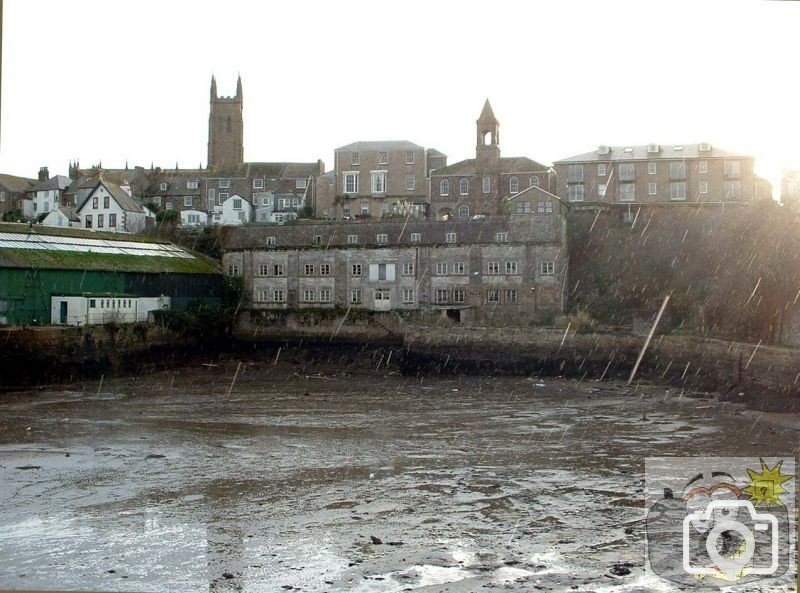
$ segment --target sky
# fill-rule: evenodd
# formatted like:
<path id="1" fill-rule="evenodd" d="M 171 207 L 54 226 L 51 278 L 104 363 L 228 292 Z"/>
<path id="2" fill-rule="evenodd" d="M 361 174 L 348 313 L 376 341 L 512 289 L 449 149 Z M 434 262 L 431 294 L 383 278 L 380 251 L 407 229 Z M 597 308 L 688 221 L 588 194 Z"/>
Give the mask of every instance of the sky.
<path id="1" fill-rule="evenodd" d="M 84 168 L 100 162 L 107 168 L 154 164 L 163 168 L 206 166 L 210 78 L 215 74 L 220 95 L 234 95 L 237 75 L 243 79 L 245 161 L 323 161 L 332 168 L 334 148 L 362 140 L 408 140 L 446 153 L 450 164 L 475 155 L 475 122 L 487 97 L 499 121 L 502 156 L 527 156 L 545 164 L 606 145 L 705 143 L 756 156 L 756 171 L 777 184 L 782 167 L 800 168 L 800 126 L 796 79 L 800 2 L 704 0 L 569 2 L 437 0 L 372 1 L 136 0 L 4 0 L 0 172 L 35 177 L 40 166 L 48 166 L 51 174 L 67 174 L 70 160 L 78 159 Z"/>

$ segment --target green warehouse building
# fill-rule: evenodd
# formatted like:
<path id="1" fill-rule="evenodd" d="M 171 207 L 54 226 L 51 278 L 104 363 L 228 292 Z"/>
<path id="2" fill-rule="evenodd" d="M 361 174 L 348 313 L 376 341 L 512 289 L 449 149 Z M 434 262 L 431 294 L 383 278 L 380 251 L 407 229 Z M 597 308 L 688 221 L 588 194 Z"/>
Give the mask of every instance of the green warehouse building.
<path id="1" fill-rule="evenodd" d="M 114 322 L 124 323 L 147 320 L 149 313 L 157 308 L 183 310 L 202 304 L 212 305 L 221 303 L 223 281 L 217 262 L 207 257 L 190 252 L 171 243 L 138 236 L 36 226 L 0 224 L 0 325 L 90 325 Z"/>

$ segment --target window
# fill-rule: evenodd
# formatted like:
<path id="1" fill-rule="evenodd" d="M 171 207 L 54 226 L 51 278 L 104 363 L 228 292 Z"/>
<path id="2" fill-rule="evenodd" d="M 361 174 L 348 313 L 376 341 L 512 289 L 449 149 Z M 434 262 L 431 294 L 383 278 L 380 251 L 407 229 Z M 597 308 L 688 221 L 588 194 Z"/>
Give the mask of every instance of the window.
<path id="1" fill-rule="evenodd" d="M 108 226 L 114 229 L 117 225 L 117 216 L 115 213 L 111 213 L 110 215 L 109 213 L 109 221 Z"/>
<path id="2" fill-rule="evenodd" d="M 741 198 L 741 185 L 740 181 L 725 181 L 724 186 L 725 198 L 729 200 L 737 200 Z"/>
<path id="3" fill-rule="evenodd" d="M 319 302 L 322 303 L 330 303 L 331 301 L 331 293 L 330 289 L 320 289 L 319 298 Z"/>
<path id="4" fill-rule="evenodd" d="M 253 186 L 252 184 L 253 189 L 263 189 L 264 187 L 264 179 L 253 179 Z"/>
<path id="5" fill-rule="evenodd" d="M 436 274 L 439 275 L 447 275 L 448 273 L 448 263 L 446 262 L 437 262 L 436 265 Z"/>
<path id="6" fill-rule="evenodd" d="M 412 304 L 415 302 L 414 293 L 414 289 L 402 289 L 402 302 L 405 304 Z"/>
<path id="7" fill-rule="evenodd" d="M 208 204 L 212 204 L 216 203 L 218 205 L 222 204 L 220 203 L 222 202 L 216 202 L 216 190 L 213 188 L 208 190 Z M 155 203 L 160 203 L 160 197 L 159 197 L 157 202 Z"/>
<path id="8" fill-rule="evenodd" d="M 307 179 L 305 178 L 299 178 L 301 179 L 296 179 L 295 184 L 295 188 L 298 189 L 306 189 L 307 185 Z"/>
<path id="9" fill-rule="evenodd" d="M 89 308 L 96 308 L 96 299 L 90 299 L 89 302 Z M 4 312 L 6 311 L 1 311 Z"/>
<path id="10" fill-rule="evenodd" d="M 705 180 L 701 180 L 699 183 L 699 193 L 702 194 L 707 194 L 708 192 L 708 182 Z"/>
<path id="11" fill-rule="evenodd" d="M 605 183 L 598 183 L 597 188 L 597 195 L 598 199 L 604 199 L 606 194 L 607 186 Z"/>
<path id="12" fill-rule="evenodd" d="M 386 288 L 377 288 L 374 292 L 374 301 L 390 301 L 390 290 Z"/>
<path id="13" fill-rule="evenodd" d="M 230 179 L 220 179 L 218 185 L 219 188 L 224 189 L 230 188 Z"/>
<path id="14" fill-rule="evenodd" d="M 168 210 L 172 210 L 173 208 L 173 203 L 170 201 L 168 201 L 165 206 L 165 209 Z"/>
<path id="15" fill-rule="evenodd" d="M 184 199 L 184 206 L 189 207 L 191 207 L 193 204 L 193 200 L 192 196 L 185 196 Z"/>
<path id="16" fill-rule="evenodd" d="M 414 151 L 407 151 L 406 154 L 406 164 L 415 164 L 415 156 L 416 156 Z"/>
<path id="17" fill-rule="evenodd" d="M 357 152 L 352 152 L 351 155 L 351 165 L 359 165 L 360 163 L 360 154 Z"/>
<path id="18" fill-rule="evenodd" d="M 657 194 L 657 184 L 652 182 L 648 184 L 648 195 L 649 195 L 653 196 Z"/>
<path id="19" fill-rule="evenodd" d="M 518 262 L 514 261 L 507 261 L 505 267 L 505 273 L 507 274 L 516 275 L 518 272 Z"/>
<path id="20" fill-rule="evenodd" d="M 410 191 L 415 189 L 415 175 L 413 174 L 406 174 L 406 181 L 405 186 L 406 190 Z"/>
<path id="21" fill-rule="evenodd" d="M 437 289 L 435 292 L 435 303 L 447 303 L 449 299 L 449 291 L 446 289 Z"/>
<path id="22" fill-rule="evenodd" d="M 372 193 L 386 193 L 386 171 L 371 171 L 371 189 Z"/>
<path id="23" fill-rule="evenodd" d="M 686 182 L 671 182 L 670 185 L 670 200 L 686 200 Z"/>
<path id="24" fill-rule="evenodd" d="M 313 264 L 304 264 L 304 275 L 309 276 L 313 276 L 315 267 Z"/>
<path id="25" fill-rule="evenodd" d="M 308 290 L 308 289 L 303 291 L 303 302 L 307 303 L 311 303 L 315 301 L 315 291 L 313 290 Z"/>
<path id="26" fill-rule="evenodd" d="M 539 186 L 539 180 L 538 176 L 534 176 L 536 175 L 532 176 L 531 176 L 529 181 L 531 187 L 535 186 Z"/>
<path id="27" fill-rule="evenodd" d="M 623 163 L 619 165 L 619 177 L 620 181 L 635 181 L 635 168 L 634 164 L 630 163 Z"/>
<path id="28" fill-rule="evenodd" d="M 92 228 L 92 224 L 93 220 L 92 219 L 92 215 L 86 215 L 85 218 L 85 228 Z"/>
<path id="29" fill-rule="evenodd" d="M 448 196 L 449 194 L 449 180 L 445 179 L 443 179 L 440 183 L 440 195 L 443 196 Z"/>
<path id="30" fill-rule="evenodd" d="M 365 200 L 360 202 L 360 214 L 368 216 L 370 213 L 369 201 Z"/>
<path id="31" fill-rule="evenodd" d="M 491 178 L 488 176 L 483 176 L 482 181 L 482 192 L 485 193 L 490 193 L 491 191 Z"/>
<path id="32" fill-rule="evenodd" d="M 347 236 L 347 242 L 349 245 L 353 245 L 358 244 L 358 235 L 352 234 Z"/>
<path id="33" fill-rule="evenodd" d="M 487 274 L 492 275 L 498 275 L 500 272 L 500 263 L 496 261 L 492 261 L 487 263 Z"/>
<path id="34" fill-rule="evenodd" d="M 276 245 L 276 238 L 273 236 L 268 236 L 266 239 L 266 245 L 270 247 L 272 247 Z"/>
<path id="35" fill-rule="evenodd" d="M 504 243 L 508 241 L 508 233 L 506 232 L 500 232 L 496 233 L 495 238 L 496 242 L 500 243 Z"/>
<path id="36" fill-rule="evenodd" d="M 376 242 L 379 244 L 387 244 L 388 242 L 388 234 L 382 233 L 376 235 Z"/>
<path id="37" fill-rule="evenodd" d="M 351 292 L 351 298 L 350 300 L 351 304 L 361 304 L 362 302 L 362 293 L 361 289 L 352 289 Z"/>
<path id="38" fill-rule="evenodd" d="M 686 170 L 685 161 L 674 161 L 669 163 L 669 174 L 671 180 L 681 180 L 686 179 Z"/>
<path id="39" fill-rule="evenodd" d="M 597 166 L 597 175 L 600 176 L 606 176 L 607 172 L 607 164 L 605 163 L 599 163 Z"/>
<path id="40" fill-rule="evenodd" d="M 233 205 L 233 209 L 236 210 L 241 210 L 243 206 L 242 201 L 242 199 L 238 198 L 234 198 L 232 203 Z"/>
<path id="41" fill-rule="evenodd" d="M 239 269 L 238 265 L 233 264 L 228 266 L 228 275 L 231 276 L 238 276 L 239 274 Z"/>
<path id="42" fill-rule="evenodd" d="M 154 204 L 158 205 L 159 207 L 162 203 L 162 199 L 161 196 L 156 196 L 152 198 Z"/>
<path id="43" fill-rule="evenodd" d="M 503 293 L 504 295 L 504 302 L 510 304 L 517 303 L 517 289 L 505 289 Z"/>
<path id="44" fill-rule="evenodd" d="M 284 302 L 285 300 L 284 291 L 282 290 L 273 290 L 273 302 L 280 303 Z"/>
<path id="45" fill-rule="evenodd" d="M 108 196 L 104 196 L 104 208 L 109 208 L 110 206 L 110 197 Z M 47 209 L 47 208 L 48 207 L 44 208 Z"/>
<path id="46" fill-rule="evenodd" d="M 348 194 L 354 193 L 358 193 L 358 179 L 359 177 L 357 172 L 349 172 L 344 174 L 344 192 Z"/>
<path id="47" fill-rule="evenodd" d="M 104 226 L 104 215 L 102 214 L 98 214 L 97 219 L 97 228 L 103 228 Z"/>
<path id="48" fill-rule="evenodd" d="M 362 274 L 362 265 L 360 264 L 352 264 L 351 269 L 351 275 L 355 277 L 360 277 Z"/>
<path id="49" fill-rule="evenodd" d="M 229 198 L 229 193 L 225 192 L 220 192 L 219 195 L 218 204 L 220 204 L 220 205 Z"/>
<path id="50" fill-rule="evenodd" d="M 515 176 L 514 176 L 510 178 L 509 183 L 509 190 L 511 194 L 513 194 L 518 193 L 519 189 L 519 182 L 517 177 Z"/>
<path id="51" fill-rule="evenodd" d="M 284 265 L 282 264 L 274 264 L 273 267 L 273 276 L 284 276 Z"/>
<path id="52" fill-rule="evenodd" d="M 404 262 L 402 265 L 402 275 L 405 276 L 413 276 L 414 274 L 414 262 Z"/>
<path id="53" fill-rule="evenodd" d="M 635 184 L 629 183 L 619 185 L 619 201 L 635 201 Z"/>
<path id="54" fill-rule="evenodd" d="M 299 198 L 295 197 L 291 199 L 291 203 L 292 207 L 298 207 L 299 205 Z"/>
<path id="55" fill-rule="evenodd" d="M 331 271 L 331 267 L 330 264 L 320 264 L 320 275 L 323 276 L 329 276 Z"/>
<path id="56" fill-rule="evenodd" d="M 548 214 L 553 212 L 553 203 L 550 201 L 539 201 L 537 205 L 537 212 L 540 213 Z"/>
<path id="57" fill-rule="evenodd" d="M 320 235 L 313 235 L 312 238 L 312 245 L 318 246 L 322 245 L 322 236 Z"/>
<path id="58" fill-rule="evenodd" d="M 468 195 L 469 193 L 469 183 L 468 179 L 465 178 L 461 178 L 459 182 L 459 194 L 463 196 Z"/>
<path id="59" fill-rule="evenodd" d="M 500 299 L 499 297 L 500 291 L 495 289 L 491 289 L 487 291 L 487 302 L 495 304 L 499 303 Z"/>
<path id="60" fill-rule="evenodd" d="M 259 276 L 267 276 L 268 274 L 269 266 L 266 264 L 260 264 L 258 270 L 259 268 Z"/>
<path id="61" fill-rule="evenodd" d="M 465 290 L 463 289 L 454 289 L 453 292 L 453 302 L 456 303 L 464 303 L 465 301 Z"/>
<path id="62" fill-rule="evenodd" d="M 165 182 L 161 182 L 163 183 L 160 183 L 160 191 L 167 191 L 168 185 L 169 184 Z"/>
<path id="63" fill-rule="evenodd" d="M 96 195 L 94 198 L 93 196 L 92 205 L 93 209 L 98 209 L 99 205 L 99 199 Z"/>
<path id="64" fill-rule="evenodd" d="M 708 161 L 706 160 L 700 160 L 699 163 L 699 173 L 707 173 L 708 171 Z"/>
<path id="65" fill-rule="evenodd" d="M 657 163 L 653 161 L 649 161 L 648 164 L 648 173 L 649 175 L 653 175 L 657 174 Z"/>
<path id="66" fill-rule="evenodd" d="M 465 262 L 455 262 L 453 265 L 453 274 L 462 275 L 464 275 L 466 272 Z"/>
<path id="67" fill-rule="evenodd" d="M 379 151 L 378 156 L 378 163 L 381 164 L 387 164 L 388 162 L 388 153 L 384 151 Z"/>
<path id="68" fill-rule="evenodd" d="M 577 185 L 572 185 L 568 186 L 568 202 L 580 202 L 584 201 L 584 186 L 581 184 Z"/>
<path id="69" fill-rule="evenodd" d="M 736 178 L 740 177 L 740 169 L 741 171 L 740 161 L 736 160 L 726 160 L 724 163 L 724 176 L 727 178 Z"/>
<path id="70" fill-rule="evenodd" d="M 527 214 L 531 213 L 531 203 L 528 201 L 523 201 L 517 200 L 515 203 L 515 210 L 516 214 Z"/>
<path id="71" fill-rule="evenodd" d="M 456 233 L 452 232 L 448 232 L 447 234 L 446 232 L 446 243 L 456 243 L 457 241 L 457 237 Z"/>
<path id="72" fill-rule="evenodd" d="M 540 263 L 540 275 L 554 275 L 555 262 L 551 261 L 544 261 Z"/>
<path id="73" fill-rule="evenodd" d="M 464 220 L 468 220 L 470 215 L 469 205 L 464 204 L 460 204 L 457 210 L 457 215 L 459 219 Z"/>
<path id="74" fill-rule="evenodd" d="M 568 165 L 567 178 L 567 183 L 583 183 L 584 179 L 583 170 L 583 165 L 578 164 Z"/>
<path id="75" fill-rule="evenodd" d="M 199 181 L 195 180 L 189 180 L 191 181 L 187 181 L 187 189 L 198 189 L 199 187 Z"/>
<path id="76" fill-rule="evenodd" d="M 264 302 L 268 301 L 268 299 L 269 291 L 265 290 L 258 290 L 257 293 L 256 300 L 260 302 Z"/>
<path id="77" fill-rule="evenodd" d="M 411 233 L 411 242 L 414 243 L 420 243 L 421 241 L 421 233 Z"/>

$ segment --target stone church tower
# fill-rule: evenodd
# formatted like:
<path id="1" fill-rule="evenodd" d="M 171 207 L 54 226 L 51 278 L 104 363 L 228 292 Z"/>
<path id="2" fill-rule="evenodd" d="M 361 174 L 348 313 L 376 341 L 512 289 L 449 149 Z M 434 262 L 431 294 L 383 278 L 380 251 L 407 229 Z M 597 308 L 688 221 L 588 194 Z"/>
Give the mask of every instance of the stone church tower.
<path id="1" fill-rule="evenodd" d="M 488 98 L 476 123 L 477 133 L 476 158 L 476 172 L 479 174 L 500 174 L 500 166 L 499 129 L 499 122 L 493 112 Z"/>
<path id="2" fill-rule="evenodd" d="M 235 97 L 218 97 L 215 79 L 212 75 L 210 94 L 210 105 L 208 147 L 208 169 L 219 169 L 223 167 L 237 166 L 243 163 L 243 98 L 241 76 L 237 81 L 237 88 Z"/>

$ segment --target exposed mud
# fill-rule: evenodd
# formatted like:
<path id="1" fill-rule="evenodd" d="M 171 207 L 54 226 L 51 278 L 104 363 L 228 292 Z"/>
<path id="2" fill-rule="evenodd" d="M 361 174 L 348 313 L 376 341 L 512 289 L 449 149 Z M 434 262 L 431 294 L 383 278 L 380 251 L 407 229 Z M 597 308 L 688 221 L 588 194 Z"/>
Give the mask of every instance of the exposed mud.
<path id="1" fill-rule="evenodd" d="M 644 457 L 652 455 L 772 455 L 798 451 L 800 419 L 794 415 L 764 416 L 702 394 L 670 391 L 662 387 L 530 378 L 463 377 L 419 379 L 374 373 L 313 372 L 265 361 L 191 366 L 176 371 L 2 396 L 0 403 L 0 587 L 132 591 L 355 591 L 359 592 L 512 590 L 595 591 L 670 590 L 668 585 L 644 572 L 643 485 Z"/>

